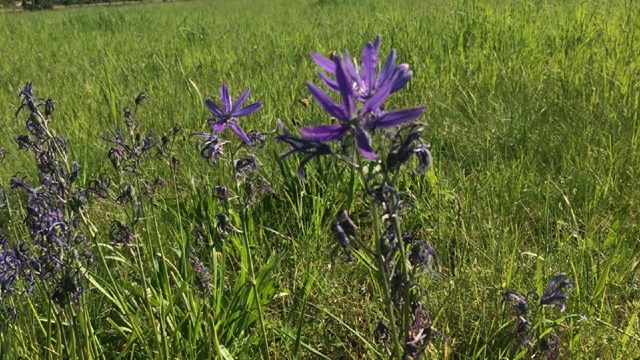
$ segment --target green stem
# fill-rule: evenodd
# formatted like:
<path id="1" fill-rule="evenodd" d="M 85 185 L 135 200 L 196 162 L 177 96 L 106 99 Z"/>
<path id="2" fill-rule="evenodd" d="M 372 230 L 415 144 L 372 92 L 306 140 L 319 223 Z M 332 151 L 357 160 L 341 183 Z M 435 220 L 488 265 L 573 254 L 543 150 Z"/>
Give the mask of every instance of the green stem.
<path id="1" fill-rule="evenodd" d="M 249 242 L 248 229 L 248 219 L 247 212 L 248 204 L 244 203 L 240 195 L 240 182 L 234 175 L 234 180 L 236 196 L 238 196 L 238 203 L 241 207 L 240 211 L 243 231 L 242 233 L 243 245 L 245 249 L 247 257 L 249 274 L 249 280 L 254 294 L 258 312 L 258 319 L 262 334 L 264 347 L 263 350 L 267 359 L 270 359 L 269 350 L 269 346 L 263 312 L 256 280 L 252 254 Z M 240 147 L 239 147 L 233 152 L 231 165 L 233 167 L 235 156 Z"/>
<path id="2" fill-rule="evenodd" d="M 411 295 L 411 290 L 410 286 L 411 282 L 408 271 L 408 264 L 406 248 L 403 240 L 399 214 L 398 215 L 397 201 L 395 201 L 391 219 L 395 234 L 398 243 L 400 255 L 400 267 L 403 284 L 403 301 L 401 317 L 402 315 L 402 334 L 407 335 L 409 330 L 411 311 L 410 307 L 412 302 Z M 390 184 L 389 174 L 387 171 L 383 171 L 385 184 Z"/>
<path id="3" fill-rule="evenodd" d="M 375 199 L 370 200 L 371 213 L 373 220 L 374 242 L 376 245 L 376 253 L 375 257 L 378 270 L 378 277 L 377 281 L 382 285 L 384 301 L 389 322 L 389 327 L 392 338 L 393 347 L 392 356 L 402 357 L 403 349 L 400 339 L 400 334 L 396 323 L 395 308 L 391 294 L 391 290 L 388 277 L 385 271 L 385 260 L 382 254 L 381 227 L 379 214 Z M 357 170 L 363 184 L 366 184 L 366 176 L 363 169 L 361 158 L 356 153 L 355 157 L 357 160 Z"/>

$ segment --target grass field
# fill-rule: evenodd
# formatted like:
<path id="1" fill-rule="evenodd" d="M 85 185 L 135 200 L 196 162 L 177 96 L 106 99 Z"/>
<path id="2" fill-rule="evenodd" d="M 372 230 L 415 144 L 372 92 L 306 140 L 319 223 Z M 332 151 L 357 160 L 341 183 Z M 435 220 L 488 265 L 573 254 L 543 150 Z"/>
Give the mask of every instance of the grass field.
<path id="1" fill-rule="evenodd" d="M 374 270 L 360 257 L 346 262 L 331 230 L 337 211 L 348 206 L 363 243 L 377 234 L 364 184 L 354 180 L 342 162 L 327 157 L 308 163 L 306 184 L 297 179 L 298 155 L 278 159 L 288 147 L 267 134 L 265 147 L 256 150 L 259 177 L 270 182 L 272 191 L 247 206 L 246 189 L 234 180 L 232 160 L 237 139 L 232 139 L 224 160 L 211 166 L 201 159 L 193 133 L 207 131 L 205 97 L 219 101 L 218 88 L 226 82 L 234 98 L 251 86 L 249 103 L 263 100 L 263 109 L 240 121 L 245 130 L 273 131 L 279 117 L 291 132 L 302 125 L 327 123 L 328 117 L 310 97 L 305 81 L 320 84 L 310 52 L 348 51 L 354 56 L 379 33 L 383 55 L 396 48 L 398 62 L 409 64 L 414 76 L 405 88 L 389 97 L 392 108 L 427 106 L 419 120 L 428 124 L 422 136 L 431 146 L 434 167 L 423 176 L 408 171 L 397 180 L 416 207 L 403 214 L 402 222 L 417 237 L 429 241 L 440 256 L 439 270 L 421 282 L 434 334 L 423 358 L 481 359 L 554 358 L 553 347 L 540 345 L 549 333 L 557 335 L 558 359 L 631 359 L 640 357 L 640 8 L 634 1 L 450 1 L 320 0 L 222 1 L 148 4 L 0 14 L 0 112 L 3 128 L 0 134 L 0 183 L 7 193 L 6 207 L 0 209 L 0 250 L 34 242 L 25 223 L 27 198 L 21 189 L 10 190 L 10 178 L 17 172 L 30 183 L 39 183 L 33 154 L 18 149 L 14 138 L 25 132 L 24 112 L 15 117 L 24 83 L 33 80 L 34 94 L 55 99 L 55 112 L 48 126 L 67 141 L 68 157 L 83 167 L 75 186 L 85 187 L 101 173 L 112 178 L 107 197 L 90 196 L 76 229 L 88 238 L 80 247 L 94 256 L 73 278 L 84 291 L 77 301 L 55 303 L 56 284 L 39 276 L 30 295 L 18 280 L 12 292 L 0 290 L 0 358 L 120 358 L 359 359 L 388 357 L 373 332 L 386 312 Z M 137 174 L 116 173 L 107 154 L 114 145 L 103 140 L 116 126 L 126 130 L 123 108 L 131 107 L 141 134 L 153 130 L 157 139 L 177 128 L 165 158 L 145 157 Z M 539 296 L 558 272 L 573 281 L 563 313 L 553 306 L 538 310 L 536 297 L 530 294 L 533 346 L 523 346 L 517 332 L 513 306 L 502 299 L 508 289 Z M 113 220 L 131 228 L 129 245 L 114 244 Z M 233 200 L 221 203 L 211 192 L 214 185 L 228 185 Z M 129 183 L 135 191 L 127 200 L 115 201 Z M 150 97 L 137 107 L 133 99 L 142 91 Z M 227 214 L 233 229 L 225 228 L 217 214 Z M 0 256 L 0 270 L 7 272 L 7 259 Z M 152 185 L 159 175 L 163 186 Z"/>

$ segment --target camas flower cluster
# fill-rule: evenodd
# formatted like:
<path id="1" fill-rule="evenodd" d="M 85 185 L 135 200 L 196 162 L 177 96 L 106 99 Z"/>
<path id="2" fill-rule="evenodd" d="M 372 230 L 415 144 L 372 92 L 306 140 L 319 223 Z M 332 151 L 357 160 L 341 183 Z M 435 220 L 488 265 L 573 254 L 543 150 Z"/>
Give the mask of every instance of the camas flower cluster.
<path id="1" fill-rule="evenodd" d="M 277 139 L 291 146 L 281 157 L 301 153 L 305 156 L 298 169 L 298 176 L 305 182 L 305 166 L 313 159 L 325 155 L 337 156 L 360 176 L 373 209 L 370 213 L 379 218 L 372 221 L 377 238 L 370 241 L 359 239 L 354 222 L 350 219 L 348 209 L 341 210 L 332 228 L 338 247 L 343 250 L 349 260 L 354 260 L 356 254 L 369 257 L 369 261 L 376 264 L 381 286 L 386 294 L 387 322 L 381 320 L 378 331 L 381 339 L 393 340 L 392 356 L 419 358 L 437 332 L 433 328 L 424 302 L 426 295 L 421 286 L 421 276 L 434 273 L 440 263 L 434 247 L 427 240 L 419 240 L 400 226 L 400 219 L 408 208 L 415 207 L 403 191 L 397 189 L 396 180 L 402 173 L 401 169 L 413 159 L 417 160 L 416 173 L 423 175 L 432 165 L 430 147 L 421 138 L 422 126 L 414 121 L 426 110 L 424 106 L 390 110 L 386 105 L 387 100 L 406 85 L 413 75 L 407 64 L 397 64 L 395 51 L 391 51 L 383 63 L 379 63 L 380 36 L 363 47 L 360 63 L 346 53 L 342 56 L 335 54 L 329 59 L 315 52 L 310 56 L 320 68 L 318 74 L 328 93 L 310 81 L 307 86 L 314 100 L 337 124 L 312 125 L 300 128 L 301 137 L 293 135 L 279 121 L 280 133 Z M 380 136 L 374 141 L 376 132 L 386 131 L 386 136 Z M 337 94 L 341 101 L 335 101 L 330 92 Z M 334 150 L 331 142 L 336 142 L 341 146 Z"/>
<path id="2" fill-rule="evenodd" d="M 538 350 L 534 349 L 532 351 L 539 351 L 545 354 L 547 359 L 557 359 L 559 355 L 559 338 L 554 334 L 553 329 L 546 329 L 545 323 L 532 323 L 531 316 L 530 300 L 537 301 L 539 313 L 545 307 L 556 307 L 563 313 L 566 308 L 566 301 L 570 298 L 563 292 L 574 285 L 573 281 L 567 279 L 567 274 L 561 273 L 553 277 L 543 294 L 539 296 L 535 292 L 531 292 L 526 296 L 514 290 L 509 290 L 504 293 L 503 297 L 503 301 L 512 305 L 514 309 L 516 317 L 515 322 L 515 333 L 521 344 L 528 348 L 532 348 L 537 343 L 533 340 L 537 339 Z M 545 336 L 539 337 L 534 332 L 536 331 Z"/>
<path id="3" fill-rule="evenodd" d="M 308 156 L 300 164 L 299 175 L 304 180 L 304 167 L 312 158 L 333 153 L 326 143 L 336 140 L 343 145 L 352 139 L 360 153 L 365 159 L 374 160 L 379 158 L 372 142 L 372 135 L 378 129 L 387 129 L 410 122 L 420 116 L 425 110 L 424 106 L 406 109 L 386 110 L 385 103 L 391 94 L 397 92 L 405 86 L 413 75 L 407 64 L 395 65 L 395 50 L 391 51 L 383 65 L 378 64 L 380 37 L 377 37 L 373 42 L 366 44 L 362 52 L 361 64 L 351 60 L 347 52 L 343 56 L 333 55 L 330 60 L 317 53 L 312 53 L 312 58 L 321 69 L 318 74 L 323 83 L 329 90 L 338 94 L 341 100 L 337 102 L 326 92 L 312 82 L 307 82 L 307 86 L 314 100 L 328 115 L 337 120 L 338 124 L 304 126 L 300 130 L 301 138 L 295 137 L 284 129 L 278 139 L 289 144 L 292 149 L 281 156 L 289 156 L 297 151 Z M 417 154 L 425 165 L 421 170 L 427 169 L 430 163 L 429 147 L 420 140 L 419 132 L 413 132 L 404 139 L 399 136 L 388 160 L 390 166 L 396 166 L 408 160 L 411 154 Z"/>
<path id="4" fill-rule="evenodd" d="M 45 288 L 49 290 L 51 299 L 62 306 L 72 300 L 77 301 L 83 290 L 80 284 L 81 270 L 91 262 L 92 256 L 88 250 L 87 241 L 80 228 L 80 218 L 87 201 L 87 191 L 77 184 L 81 166 L 75 162 L 69 162 L 66 141 L 61 137 L 56 135 L 48 125 L 54 110 L 52 99 L 43 100 L 34 96 L 31 83 L 27 83 L 21 93 L 22 103 L 15 115 L 17 116 L 26 111 L 25 127 L 28 134 L 17 136 L 16 141 L 19 149 L 29 151 L 33 154 L 38 172 L 38 183 L 32 184 L 18 174 L 12 177 L 10 183 L 11 189 L 21 191 L 25 197 L 25 215 L 24 222 L 30 235 L 29 239 L 16 239 L 12 242 L 5 238 L 0 245 L 0 296 L 11 294 L 15 291 L 31 292 L 36 281 L 41 281 Z M 17 289 L 16 284 L 23 284 Z"/>

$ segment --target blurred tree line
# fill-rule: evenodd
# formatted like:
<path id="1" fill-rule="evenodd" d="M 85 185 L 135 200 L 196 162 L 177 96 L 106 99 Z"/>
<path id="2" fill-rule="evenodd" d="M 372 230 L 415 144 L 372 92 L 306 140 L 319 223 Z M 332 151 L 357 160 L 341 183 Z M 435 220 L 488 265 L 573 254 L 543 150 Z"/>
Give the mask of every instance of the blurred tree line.
<path id="1" fill-rule="evenodd" d="M 79 5 L 104 3 L 108 4 L 112 3 L 133 2 L 141 2 L 144 0 L 23 0 L 19 1 L 13 0 L 0 0 L 0 8 L 5 9 L 42 10 L 53 9 L 54 7 Z"/>

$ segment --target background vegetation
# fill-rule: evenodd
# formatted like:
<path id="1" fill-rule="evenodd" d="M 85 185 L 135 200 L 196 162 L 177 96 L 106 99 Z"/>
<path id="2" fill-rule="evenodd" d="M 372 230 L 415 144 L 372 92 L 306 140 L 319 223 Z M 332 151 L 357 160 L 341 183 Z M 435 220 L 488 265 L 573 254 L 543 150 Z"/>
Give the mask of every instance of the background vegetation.
<path id="1" fill-rule="evenodd" d="M 1 323 L 0 357 L 101 357 L 152 358 L 267 357 L 260 349 L 267 347 L 272 358 L 373 358 L 369 345 L 379 316 L 379 304 L 367 273 L 337 255 L 330 228 L 336 212 L 345 205 L 349 180 L 337 162 L 324 161 L 309 167 L 307 185 L 296 179 L 297 159 L 276 160 L 285 147 L 270 138 L 260 152 L 261 172 L 275 191 L 253 206 L 240 225 L 241 213 L 231 220 L 245 232 L 222 240 L 216 230 L 216 215 L 223 207 L 211 193 L 211 185 L 231 184 L 228 166 L 209 166 L 200 159 L 192 131 L 203 131 L 208 114 L 202 98 L 216 98 L 219 85 L 227 83 L 236 97 L 245 87 L 252 87 L 252 100 L 264 100 L 264 109 L 242 122 L 245 129 L 274 130 L 279 117 L 289 126 L 326 122 L 317 105 L 303 106 L 299 100 L 309 97 L 304 81 L 315 80 L 316 67 L 308 53 L 350 50 L 351 55 L 380 33 L 384 53 L 395 47 L 399 61 L 409 63 L 415 75 L 405 91 L 391 98 L 397 107 L 425 104 L 426 138 L 431 140 L 435 169 L 424 178 L 408 173 L 405 178 L 417 207 L 406 219 L 418 236 L 431 241 L 441 257 L 441 271 L 429 282 L 429 307 L 434 326 L 448 338 L 449 348 L 437 340 L 429 350 L 431 357 L 476 358 L 527 357 L 514 334 L 513 310 L 502 302 L 502 293 L 511 288 L 541 292 L 553 275 L 566 271 L 575 282 L 565 313 L 555 313 L 553 326 L 560 339 L 562 358 L 632 358 L 640 356 L 640 180 L 640 10 L 633 1 L 490 1 L 485 4 L 469 1 L 257 1 L 239 0 L 85 8 L 41 13 L 0 13 L 0 114 L 3 126 L 0 143 L 9 153 L 0 162 L 0 182 L 6 190 L 15 172 L 36 181 L 32 157 L 18 150 L 13 139 L 24 131 L 23 119 L 14 117 L 23 83 L 32 80 L 36 94 L 55 98 L 55 114 L 50 126 L 67 139 L 71 157 L 82 165 L 81 183 L 107 172 L 119 183 L 106 154 L 111 146 L 99 138 L 123 122 L 122 111 L 143 90 L 151 97 L 135 111 L 141 128 L 163 134 L 173 126 L 183 129 L 172 148 L 181 165 L 176 170 L 162 160 L 148 163 L 145 174 L 162 176 L 169 182 L 145 208 L 137 233 L 135 250 L 112 244 L 108 234 L 112 219 L 127 220 L 121 206 L 96 200 L 87 214 L 86 233 L 99 260 L 87 270 L 81 302 L 63 311 L 52 306 L 45 289 L 0 298 L 3 308 L 16 308 L 16 321 Z M 25 238 L 23 194 L 9 191 L 8 209 L 0 211 L 0 225 L 12 239 Z M 201 256 L 212 273 L 212 294 L 202 295 L 188 250 L 197 242 L 193 230 L 202 227 L 206 241 Z M 247 240 L 257 273 L 247 274 Z M 354 221 L 366 227 L 367 213 L 354 213 Z M 264 331 L 259 331 L 258 313 L 264 314 Z M 261 295 L 257 302 L 251 290 L 255 284 Z"/>

